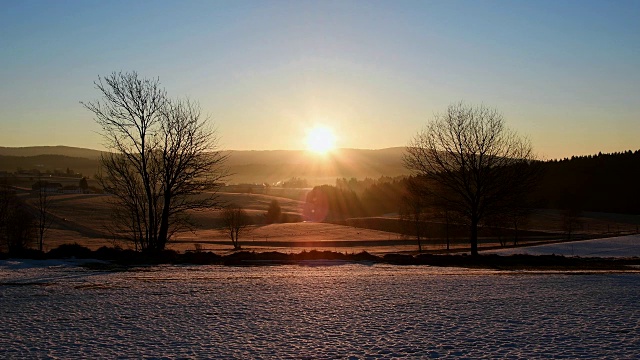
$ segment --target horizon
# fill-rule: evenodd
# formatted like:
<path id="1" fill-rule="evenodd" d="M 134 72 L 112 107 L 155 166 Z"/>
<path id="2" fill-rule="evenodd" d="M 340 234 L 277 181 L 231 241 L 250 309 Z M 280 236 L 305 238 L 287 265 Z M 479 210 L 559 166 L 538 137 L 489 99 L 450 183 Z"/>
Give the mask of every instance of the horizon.
<path id="1" fill-rule="evenodd" d="M 313 150 L 305 149 L 220 149 L 215 151 L 228 152 L 277 152 L 282 151 L 301 152 L 320 158 L 324 158 L 331 157 L 331 154 L 346 150 L 365 151 L 380 151 L 394 149 L 403 149 L 407 146 L 391 146 L 393 147 L 377 148 L 335 148 L 326 154 L 314 154 Z M 551 158 L 537 158 L 541 161 L 549 161 L 569 159 L 573 157 L 583 157 L 594 156 L 602 153 L 602 155 L 640 151 L 640 147 L 636 148 L 632 148 L 606 152 L 604 151 L 599 151 L 590 153 L 576 154 L 572 154 L 567 156 Z M 89 148 L 59 144 L 57 145 L 45 145 L 23 146 L 0 146 L 0 148 L 13 149 L 42 148 L 54 148 L 58 147 L 103 152 L 107 151 L 94 148 Z"/>
<path id="2" fill-rule="evenodd" d="M 640 92 L 640 52 L 630 44 L 640 43 L 640 2 L 615 1 L 554 2 L 517 3 L 456 1 L 452 2 L 282 2 L 110 2 L 72 1 L 60 3 L 41 1 L 10 3 L 0 17 L 0 30 L 5 35 L 0 52 L 0 100 L 1 146 L 17 147 L 66 145 L 103 151 L 99 129 L 91 114 L 78 103 L 99 97 L 92 82 L 115 71 L 138 71 L 142 77 L 159 78 L 171 97 L 188 97 L 199 102 L 219 130 L 221 149 L 266 151 L 310 149 L 309 130 L 321 127 L 329 129 L 332 147 L 371 150 L 406 146 L 412 138 L 435 114 L 444 112 L 449 104 L 462 100 L 470 104 L 483 104 L 501 111 L 509 127 L 532 140 L 536 153 L 546 160 L 638 149 L 636 134 L 640 133 L 636 100 Z"/>

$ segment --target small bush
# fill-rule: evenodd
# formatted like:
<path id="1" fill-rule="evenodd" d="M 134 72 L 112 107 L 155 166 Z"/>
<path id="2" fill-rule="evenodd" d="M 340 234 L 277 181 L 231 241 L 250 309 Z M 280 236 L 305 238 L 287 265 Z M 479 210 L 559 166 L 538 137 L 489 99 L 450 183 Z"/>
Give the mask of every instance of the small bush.
<path id="1" fill-rule="evenodd" d="M 123 250 L 118 247 L 114 247 L 116 248 L 104 246 L 95 251 L 95 255 L 97 259 L 106 260 L 116 260 L 121 258 Z"/>
<path id="2" fill-rule="evenodd" d="M 365 251 L 356 254 L 354 254 L 350 256 L 353 260 L 358 261 L 373 261 L 375 262 L 380 261 L 380 258 Z"/>
<path id="3" fill-rule="evenodd" d="M 54 249 L 50 250 L 47 254 L 47 258 L 54 258 L 58 259 L 75 257 L 73 258 L 85 259 L 94 257 L 93 252 L 88 248 L 80 245 L 76 243 L 72 244 L 63 244 Z"/>
<path id="4" fill-rule="evenodd" d="M 186 252 L 182 257 L 182 262 L 190 264 L 204 264 L 202 265 L 211 264 L 215 264 L 221 261 L 222 257 L 218 255 L 211 252 Z"/>
<path id="5" fill-rule="evenodd" d="M 401 264 L 399 265 L 408 264 L 415 264 L 417 259 L 412 256 L 413 255 L 396 254 L 386 254 L 382 257 L 384 261 L 392 264 Z"/>

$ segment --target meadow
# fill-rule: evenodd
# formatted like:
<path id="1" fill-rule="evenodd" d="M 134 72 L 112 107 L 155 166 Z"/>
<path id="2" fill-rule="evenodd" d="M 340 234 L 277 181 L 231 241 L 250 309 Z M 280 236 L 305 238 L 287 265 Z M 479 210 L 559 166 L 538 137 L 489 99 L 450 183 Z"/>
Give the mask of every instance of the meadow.
<path id="1" fill-rule="evenodd" d="M 417 244 L 414 238 L 396 231 L 383 231 L 379 229 L 400 228 L 397 214 L 389 214 L 384 217 L 375 217 L 337 223 L 309 222 L 303 221 L 304 191 L 279 192 L 275 195 L 221 192 L 218 196 L 221 203 L 239 205 L 247 211 L 253 224 L 239 239 L 244 250 L 265 251 L 298 252 L 304 250 L 327 250 L 351 253 L 365 251 L 378 254 L 393 253 L 416 253 Z M 94 250 L 103 246 L 117 246 L 129 249 L 133 244 L 113 235 L 111 228 L 111 208 L 109 195 L 91 194 L 56 194 L 50 196 L 51 204 L 52 226 L 46 233 L 45 250 L 54 248 L 62 244 L 77 243 Z M 196 225 L 195 229 L 178 233 L 169 245 L 170 249 L 182 252 L 196 249 L 226 254 L 234 249 L 225 231 L 219 210 L 207 210 L 190 212 Z M 637 233 L 637 216 L 603 213 L 583 212 L 577 220 L 582 228 L 571 235 L 573 240 Z M 526 222 L 520 230 L 519 245 L 530 245 L 535 243 L 565 241 L 566 237 L 562 212 L 554 210 L 536 210 L 528 217 Z M 480 239 L 480 246 L 484 249 L 494 249 L 506 244 L 512 244 L 511 233 L 506 228 L 499 239 L 495 230 L 486 232 L 487 236 Z M 298 222 L 265 224 L 264 216 L 272 200 L 277 200 L 287 217 Z M 458 234 L 450 237 L 450 251 L 467 251 L 468 245 L 464 227 L 458 226 Z M 433 236 L 423 240 L 423 250 L 431 252 L 446 252 L 446 239 Z M 36 199 L 34 195 L 22 194 L 30 204 L 35 205 Z M 442 226 L 436 222 L 434 226 Z"/>

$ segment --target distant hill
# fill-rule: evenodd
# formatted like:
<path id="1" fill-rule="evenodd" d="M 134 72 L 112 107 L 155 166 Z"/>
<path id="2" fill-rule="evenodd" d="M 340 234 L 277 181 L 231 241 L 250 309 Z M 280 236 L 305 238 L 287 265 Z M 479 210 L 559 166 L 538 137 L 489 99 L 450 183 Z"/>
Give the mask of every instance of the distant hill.
<path id="1" fill-rule="evenodd" d="M 91 177 L 98 172 L 99 164 L 99 160 L 79 157 L 72 157 L 60 155 L 47 155 L 25 156 L 6 156 L 0 155 L 0 171 L 14 172 L 18 170 L 37 170 L 41 173 L 53 173 L 57 171 L 61 173 L 66 173 L 67 168 L 71 170 L 75 173 L 80 173 L 87 177 Z"/>
<path id="2" fill-rule="evenodd" d="M 353 149 L 339 149 L 328 155 L 322 156 L 304 151 L 287 150 L 263 151 L 228 151 L 227 165 L 231 174 L 227 183 L 274 183 L 296 177 L 306 179 L 310 185 L 335 184 L 335 178 L 378 178 L 383 175 L 391 177 L 408 174 L 402 165 L 402 147 L 375 150 Z M 0 170 L 15 171 L 18 167 L 25 170 L 36 169 L 41 171 L 56 170 L 65 171 L 67 167 L 90 177 L 98 171 L 100 151 L 95 150 L 62 146 L 44 146 L 40 147 L 22 147 L 18 148 L 0 147 Z"/>
<path id="3" fill-rule="evenodd" d="M 6 156 L 29 157 L 41 155 L 58 155 L 77 158 L 98 159 L 100 158 L 101 151 L 90 149 L 73 147 L 63 146 L 36 146 L 32 147 L 0 147 L 0 155 Z"/>
<path id="4" fill-rule="evenodd" d="M 286 180 L 295 177 L 307 179 L 311 185 L 326 184 L 335 184 L 335 178 L 378 178 L 382 176 L 396 176 L 409 174 L 402 164 L 402 154 L 404 148 L 397 147 L 377 150 L 353 149 L 339 149 L 329 154 L 322 156 L 304 151 L 230 151 L 227 164 L 231 173 L 233 172 L 232 181 L 239 183 L 249 183 L 262 182 L 273 183 Z"/>

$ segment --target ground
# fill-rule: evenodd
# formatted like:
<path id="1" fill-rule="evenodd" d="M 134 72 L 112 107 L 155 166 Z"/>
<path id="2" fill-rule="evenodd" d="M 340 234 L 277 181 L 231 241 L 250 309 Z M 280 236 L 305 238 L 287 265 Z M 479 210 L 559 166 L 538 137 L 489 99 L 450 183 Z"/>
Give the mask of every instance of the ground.
<path id="1" fill-rule="evenodd" d="M 640 235 L 630 235 L 626 236 L 597 239 L 549 244 L 516 248 L 490 250 L 482 252 L 484 254 L 492 253 L 502 255 L 522 254 L 535 255 L 554 255 L 589 257 L 640 257 Z"/>
<path id="2" fill-rule="evenodd" d="M 347 264 L 332 266 L 146 266 L 123 271 L 95 271 L 58 261 L 0 260 L 0 359 L 71 358 L 173 358 L 190 359 L 213 358 L 341 359 L 454 358 L 481 359 L 637 359 L 640 354 L 640 304 L 637 300 L 640 289 L 639 274 L 594 273 L 585 275 L 551 272 L 504 271 L 413 266 Z"/>
<path id="3" fill-rule="evenodd" d="M 359 252 L 365 250 L 372 253 L 407 252 L 417 252 L 417 241 L 393 232 L 380 231 L 333 224 L 298 222 L 294 223 L 251 226 L 240 238 L 241 245 L 244 249 L 259 251 L 274 250 L 286 252 L 316 249 L 346 252 Z M 111 235 L 111 214 L 110 195 L 51 195 L 53 225 L 47 232 L 45 240 L 45 250 L 54 248 L 65 243 L 78 243 L 94 250 L 102 246 L 120 246 L 126 248 L 132 245 Z M 179 232 L 168 248 L 180 251 L 193 250 L 197 247 L 222 253 L 232 251 L 231 244 L 221 226 L 220 212 L 215 210 L 192 212 L 193 218 L 198 225 L 194 232 Z M 576 223 L 581 227 L 572 236 L 603 237 L 637 232 L 639 216 L 595 213 L 583 213 Z M 269 205 L 274 198 L 279 202 L 283 212 L 294 218 L 301 218 L 304 201 L 271 195 L 256 194 L 220 193 L 221 203 L 234 203 L 246 209 L 256 223 L 261 223 Z M 531 215 L 526 223 L 521 225 L 521 229 L 536 231 L 547 235 L 528 239 L 528 241 L 560 241 L 564 239 L 562 213 L 554 210 L 538 210 Z M 423 249 L 429 251 L 446 251 L 445 239 L 428 239 L 423 242 Z M 466 238 L 451 239 L 451 251 L 467 251 L 468 242 Z M 482 238 L 479 245 L 483 249 L 501 247 L 497 238 Z M 35 196 L 24 194 L 30 204 L 36 204 Z M 303 193 L 292 197 L 303 199 Z"/>

